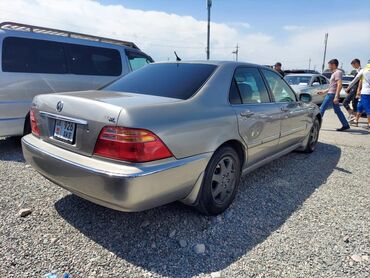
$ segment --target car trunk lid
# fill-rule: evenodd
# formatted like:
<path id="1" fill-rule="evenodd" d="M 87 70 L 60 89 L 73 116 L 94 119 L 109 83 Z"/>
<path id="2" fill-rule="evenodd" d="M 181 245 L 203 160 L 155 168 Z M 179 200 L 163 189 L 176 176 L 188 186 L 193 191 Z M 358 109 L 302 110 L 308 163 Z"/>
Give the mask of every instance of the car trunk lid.
<path id="1" fill-rule="evenodd" d="M 66 149 L 85 155 L 92 156 L 96 142 L 100 132 L 104 126 L 116 126 L 122 109 L 124 107 L 152 105 L 158 103 L 177 101 L 175 99 L 158 97 L 145 95 L 106 91 L 87 91 L 80 92 L 40 95 L 34 99 L 34 106 L 36 110 L 38 124 L 40 129 L 40 136 L 43 140 Z"/>

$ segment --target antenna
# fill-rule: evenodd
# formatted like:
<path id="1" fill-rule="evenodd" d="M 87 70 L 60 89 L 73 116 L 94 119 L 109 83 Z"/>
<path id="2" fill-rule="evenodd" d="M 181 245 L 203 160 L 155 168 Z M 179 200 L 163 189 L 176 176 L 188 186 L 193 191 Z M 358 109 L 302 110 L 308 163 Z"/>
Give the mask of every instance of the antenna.
<path id="1" fill-rule="evenodd" d="M 181 61 L 181 57 L 180 59 L 176 52 L 175 50 L 174 53 L 176 57 L 176 61 Z"/>

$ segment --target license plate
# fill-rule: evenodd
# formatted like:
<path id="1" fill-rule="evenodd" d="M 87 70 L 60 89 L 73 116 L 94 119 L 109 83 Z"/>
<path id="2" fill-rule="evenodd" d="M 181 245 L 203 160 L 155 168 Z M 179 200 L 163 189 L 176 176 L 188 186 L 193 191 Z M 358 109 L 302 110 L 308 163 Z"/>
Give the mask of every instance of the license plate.
<path id="1" fill-rule="evenodd" d="M 60 120 L 56 120 L 55 125 L 54 134 L 54 138 L 64 141 L 68 142 L 69 143 L 73 143 L 74 139 L 75 129 L 76 124 L 71 122 Z"/>

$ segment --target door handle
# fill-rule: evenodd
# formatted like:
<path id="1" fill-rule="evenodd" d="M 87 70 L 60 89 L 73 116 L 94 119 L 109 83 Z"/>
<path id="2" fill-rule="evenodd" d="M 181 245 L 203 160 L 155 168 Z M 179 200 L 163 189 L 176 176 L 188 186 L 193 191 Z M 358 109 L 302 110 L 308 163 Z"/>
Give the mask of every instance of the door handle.
<path id="1" fill-rule="evenodd" d="M 240 116 L 248 118 L 252 116 L 252 115 L 255 113 L 249 110 L 244 111 L 240 112 Z"/>

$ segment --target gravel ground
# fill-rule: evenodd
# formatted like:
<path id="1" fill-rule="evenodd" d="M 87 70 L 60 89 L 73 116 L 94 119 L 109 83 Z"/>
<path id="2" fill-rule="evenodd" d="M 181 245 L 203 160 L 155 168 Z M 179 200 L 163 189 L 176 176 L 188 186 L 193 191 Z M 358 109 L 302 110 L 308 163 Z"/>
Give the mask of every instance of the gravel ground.
<path id="1" fill-rule="evenodd" d="M 140 213 L 123 213 L 101 207 L 72 195 L 49 182 L 24 163 L 18 139 L 0 140 L 0 277 L 40 277 L 54 269 L 60 274 L 68 271 L 71 277 L 289 277 L 370 277 L 370 241 L 369 234 L 370 228 L 369 147 L 341 147 L 320 143 L 316 152 L 310 155 L 292 153 L 263 167 L 246 177 L 233 205 L 226 213 L 217 217 L 205 217 L 179 203 L 175 203 Z M 32 208 L 32 213 L 24 218 L 17 215 L 21 208 Z"/>

